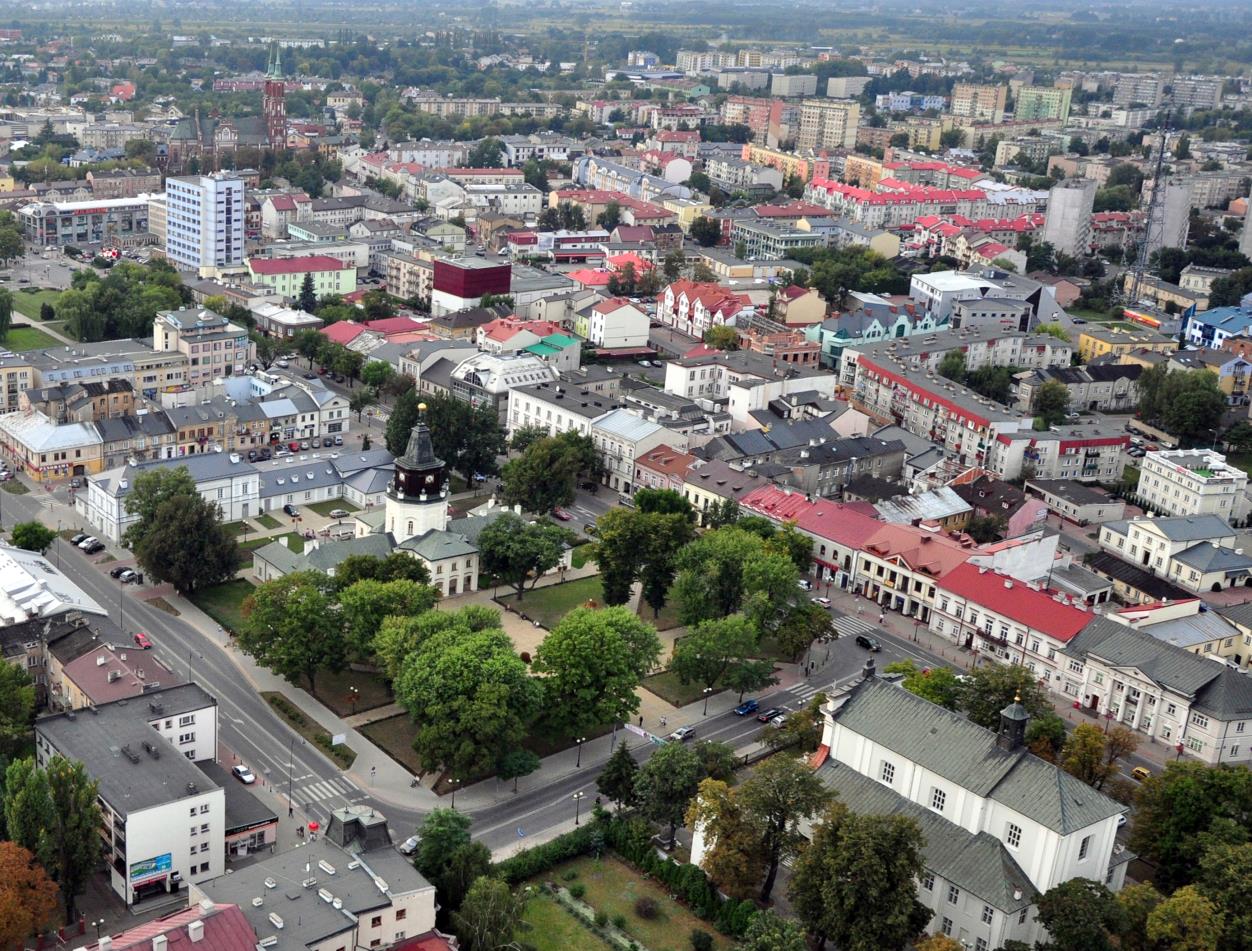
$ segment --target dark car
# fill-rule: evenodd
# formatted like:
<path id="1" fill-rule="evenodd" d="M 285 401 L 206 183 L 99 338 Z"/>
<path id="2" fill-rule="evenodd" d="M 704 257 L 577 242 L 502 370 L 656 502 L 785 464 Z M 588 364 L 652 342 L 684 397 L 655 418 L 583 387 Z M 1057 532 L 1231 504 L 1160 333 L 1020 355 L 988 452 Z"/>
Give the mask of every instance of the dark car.
<path id="1" fill-rule="evenodd" d="M 249 462 L 253 462 L 257 461 L 258 457 L 258 452 L 254 449 L 249 449 L 247 453 L 247 458 Z"/>
<path id="2" fill-rule="evenodd" d="M 881 643 L 876 639 L 868 635 L 860 634 L 855 637 L 857 645 L 872 652 L 877 652 L 881 650 Z"/>
<path id="3" fill-rule="evenodd" d="M 328 436 L 323 438 L 322 443 L 322 447 L 331 447 L 334 445 L 334 441 L 332 437 Z"/>
<path id="4" fill-rule="evenodd" d="M 283 506 L 283 512 L 293 518 L 299 516 L 299 510 L 294 504 L 288 503 Z"/>
<path id="5" fill-rule="evenodd" d="M 598 483 L 594 481 L 584 481 L 579 484 L 579 488 L 592 494 L 596 494 L 598 490 Z"/>
<path id="6" fill-rule="evenodd" d="M 70 543 L 76 546 L 88 538 L 87 533 L 79 532 L 72 536 Z"/>
<path id="7" fill-rule="evenodd" d="M 130 569 L 123 565 L 113 567 L 109 572 L 109 576 L 114 579 L 120 578 L 122 574 Z"/>
<path id="8" fill-rule="evenodd" d="M 749 699 L 734 709 L 734 713 L 739 716 L 746 716 L 756 712 L 759 707 L 759 702 L 755 699 Z"/>
<path id="9" fill-rule="evenodd" d="M 776 716 L 784 712 L 782 708 L 775 707 L 771 707 L 757 714 L 757 720 L 763 723 L 767 723 Z"/>
<path id="10" fill-rule="evenodd" d="M 312 380 L 317 378 L 317 374 L 310 371 L 303 374 L 303 378 L 307 380 Z"/>
<path id="11" fill-rule="evenodd" d="M 104 550 L 106 546 L 101 542 L 97 540 L 90 545 L 82 549 L 86 553 L 90 555 L 98 553 Z"/>

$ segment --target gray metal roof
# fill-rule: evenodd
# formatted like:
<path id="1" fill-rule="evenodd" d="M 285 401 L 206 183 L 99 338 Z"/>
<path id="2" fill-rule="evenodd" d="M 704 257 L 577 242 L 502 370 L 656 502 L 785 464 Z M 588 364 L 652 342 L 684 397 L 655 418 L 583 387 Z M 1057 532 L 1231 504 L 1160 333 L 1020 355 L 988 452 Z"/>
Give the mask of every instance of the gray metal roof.
<path id="1" fill-rule="evenodd" d="M 433 562 L 453 557 L 469 556 L 477 553 L 478 549 L 461 535 L 446 531 L 431 530 L 420 536 L 409 539 L 396 547 L 413 552 L 423 559 Z"/>
<path id="2" fill-rule="evenodd" d="M 1064 647 L 1063 654 L 1085 661 L 1091 655 L 1114 667 L 1135 668 L 1159 684 L 1187 696 L 1196 696 L 1222 669 L 1213 663 L 1182 648 L 1160 641 L 1148 634 L 1106 618 L 1098 618 L 1089 624 Z"/>
<path id="3" fill-rule="evenodd" d="M 1245 572 L 1252 567 L 1252 558 L 1229 548 L 1215 546 L 1210 542 L 1204 541 L 1174 555 L 1175 560 L 1203 573 L 1222 571 L 1228 574 L 1233 573 Z"/>
<path id="4" fill-rule="evenodd" d="M 922 860 L 926 869 L 1005 914 L 1014 913 L 1033 904 L 1036 893 L 1030 879 L 1000 840 L 985 832 L 975 834 L 904 798 L 889 787 L 875 781 L 834 760 L 817 772 L 818 779 L 838 794 L 839 800 L 858 813 L 873 815 L 903 815 L 917 822 L 923 834 Z"/>
<path id="5" fill-rule="evenodd" d="M 1211 611 L 1140 626 L 1137 629 L 1162 642 L 1186 648 L 1223 638 L 1240 636 L 1238 631 L 1220 615 Z"/>
<path id="6" fill-rule="evenodd" d="M 1217 676 L 1204 687 L 1192 706 L 1194 710 L 1206 713 L 1217 719 L 1228 721 L 1244 719 L 1252 719 L 1252 678 L 1246 674 L 1235 671 L 1223 665 L 1219 667 Z M 1217 666 L 1210 661 L 1210 665 Z"/>
<path id="7" fill-rule="evenodd" d="M 858 685 L 851 697 L 834 715 L 840 724 L 981 797 L 992 799 L 1064 835 L 1124 812 L 1123 806 L 1025 749 L 1007 751 L 997 746 L 995 733 L 909 692 L 873 678 Z"/>
<path id="8" fill-rule="evenodd" d="M 1213 515 L 1195 515 L 1163 518 L 1145 518 L 1130 520 L 1121 520 L 1107 523 L 1103 526 L 1118 534 L 1127 534 L 1131 524 L 1152 525 L 1171 541 L 1199 541 L 1232 536 L 1236 533 L 1224 519 Z"/>

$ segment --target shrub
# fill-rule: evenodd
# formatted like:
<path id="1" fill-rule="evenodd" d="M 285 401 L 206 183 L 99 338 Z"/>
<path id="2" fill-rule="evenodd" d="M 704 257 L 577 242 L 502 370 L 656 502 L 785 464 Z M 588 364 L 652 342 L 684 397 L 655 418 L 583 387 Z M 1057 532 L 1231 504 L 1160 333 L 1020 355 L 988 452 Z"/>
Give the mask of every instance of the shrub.
<path id="1" fill-rule="evenodd" d="M 644 920 L 652 920 L 656 918 L 659 913 L 659 908 L 658 903 L 653 899 L 647 896 L 638 898 L 634 905 L 635 914 L 640 918 Z"/>
<path id="2" fill-rule="evenodd" d="M 495 865 L 496 874 L 509 884 L 515 884 L 548 871 L 557 865 L 569 859 L 578 857 L 590 851 L 593 829 L 591 825 L 585 825 L 543 844 L 526 850 Z"/>
<path id="3" fill-rule="evenodd" d="M 577 878 L 577 870 L 570 869 L 563 873 L 561 877 L 563 881 L 572 881 Z"/>
<path id="4" fill-rule="evenodd" d="M 620 930 L 624 929 L 627 923 L 626 915 L 620 914 L 613 915 L 612 921 L 613 925 Z"/>
<path id="5" fill-rule="evenodd" d="M 690 941 L 693 951 L 711 951 L 714 943 L 713 936 L 709 933 L 700 929 L 693 929 L 690 936 Z"/>
<path id="6" fill-rule="evenodd" d="M 606 926 L 609 920 L 608 913 L 602 910 L 597 910 L 594 919 L 597 926 L 602 928 Z"/>
<path id="7" fill-rule="evenodd" d="M 580 883 L 575 883 L 569 887 L 569 893 L 573 898 L 581 900 L 584 896 L 586 892 L 586 888 L 584 884 Z"/>

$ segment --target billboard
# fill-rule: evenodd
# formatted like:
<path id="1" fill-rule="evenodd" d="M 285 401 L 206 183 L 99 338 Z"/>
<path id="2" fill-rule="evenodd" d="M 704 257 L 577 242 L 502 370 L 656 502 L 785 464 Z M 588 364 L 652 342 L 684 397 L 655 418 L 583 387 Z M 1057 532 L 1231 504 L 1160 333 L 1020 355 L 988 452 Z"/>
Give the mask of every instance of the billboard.
<path id="1" fill-rule="evenodd" d="M 172 853 L 166 853 L 149 859 L 131 863 L 129 869 L 130 884 L 135 885 L 145 881 L 165 876 L 172 870 Z"/>

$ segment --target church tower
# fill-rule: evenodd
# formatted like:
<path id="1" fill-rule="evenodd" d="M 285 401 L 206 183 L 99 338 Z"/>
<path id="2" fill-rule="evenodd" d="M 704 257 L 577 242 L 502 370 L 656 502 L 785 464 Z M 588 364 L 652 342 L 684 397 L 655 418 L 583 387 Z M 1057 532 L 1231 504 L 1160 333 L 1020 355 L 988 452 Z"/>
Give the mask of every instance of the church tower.
<path id="1" fill-rule="evenodd" d="M 281 50 L 275 42 L 267 66 L 263 97 L 263 113 L 270 149 L 280 150 L 286 147 L 285 92 L 281 60 Z"/>
<path id="2" fill-rule="evenodd" d="M 418 421 L 411 431 L 405 453 L 395 460 L 395 474 L 387 493 L 385 508 L 385 527 L 398 544 L 432 530 L 444 531 L 448 520 L 448 489 L 445 463 L 434 455 L 430 432 L 423 417 L 419 415 Z M 426 404 L 419 404 L 419 413 L 425 414 Z"/>

